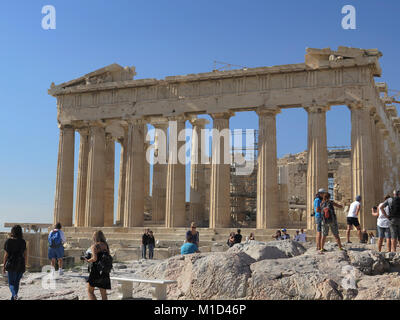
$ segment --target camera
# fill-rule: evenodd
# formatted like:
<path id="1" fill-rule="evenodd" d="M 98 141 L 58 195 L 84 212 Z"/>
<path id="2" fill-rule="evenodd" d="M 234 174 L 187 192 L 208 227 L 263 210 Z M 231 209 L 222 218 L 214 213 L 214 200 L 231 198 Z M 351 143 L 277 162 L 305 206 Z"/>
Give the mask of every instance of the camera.
<path id="1" fill-rule="evenodd" d="M 88 260 L 92 257 L 92 254 L 89 252 L 85 252 L 80 258 L 81 261 Z"/>

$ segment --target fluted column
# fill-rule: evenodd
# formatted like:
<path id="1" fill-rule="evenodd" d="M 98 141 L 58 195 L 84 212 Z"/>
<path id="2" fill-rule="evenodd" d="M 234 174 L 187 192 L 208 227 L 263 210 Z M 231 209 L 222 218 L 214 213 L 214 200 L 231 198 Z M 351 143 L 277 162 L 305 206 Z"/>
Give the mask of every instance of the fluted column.
<path id="1" fill-rule="evenodd" d="M 352 127 L 351 132 L 351 139 L 352 149 L 351 153 L 352 167 L 352 191 L 353 199 L 358 195 L 362 196 L 360 222 L 362 228 L 375 229 L 376 225 L 376 218 L 370 214 L 371 207 L 374 205 L 374 196 L 375 194 L 373 176 L 373 165 L 372 142 L 370 119 L 370 113 L 369 108 L 361 104 L 355 104 L 350 106 L 351 114 L 351 123 Z"/>
<path id="2" fill-rule="evenodd" d="M 121 146 L 120 160 L 119 179 L 118 193 L 117 216 L 116 223 L 121 226 L 124 224 L 124 214 L 125 196 L 126 174 L 127 149 L 128 136 L 127 132 L 127 128 L 124 128 L 124 136 L 118 140 Z"/>
<path id="3" fill-rule="evenodd" d="M 138 227 L 143 226 L 144 220 L 144 145 L 144 122 L 141 120 L 132 120 L 128 127 L 128 143 L 126 175 L 125 198 L 125 202 L 124 227 Z"/>
<path id="4" fill-rule="evenodd" d="M 165 221 L 166 207 L 166 191 L 167 169 L 167 134 L 168 124 L 167 123 L 163 124 L 154 124 L 155 129 L 154 155 L 155 161 L 153 166 L 153 170 L 152 199 L 152 221 L 157 223 Z"/>
<path id="5" fill-rule="evenodd" d="M 213 128 L 212 147 L 212 160 L 211 169 L 210 192 L 210 220 L 209 228 L 219 228 L 230 227 L 231 223 L 230 208 L 230 156 L 226 160 L 227 153 L 229 153 L 230 147 L 230 143 L 223 138 L 223 129 L 227 135 L 229 131 L 229 119 L 232 114 L 230 113 L 217 113 L 211 115 L 213 119 Z"/>
<path id="6" fill-rule="evenodd" d="M 320 188 L 328 189 L 328 158 L 327 145 L 326 122 L 326 112 L 329 108 L 325 106 L 314 106 L 305 108 L 308 114 L 308 151 L 307 184 L 307 229 L 315 229 L 314 219 L 310 216 L 313 211 L 313 202 L 315 195 Z"/>
<path id="7" fill-rule="evenodd" d="M 105 180 L 104 203 L 104 226 L 109 227 L 113 226 L 114 218 L 114 192 L 115 170 L 115 143 L 113 138 L 111 134 L 107 134 L 106 137 L 105 164 L 106 162 L 105 175 Z"/>
<path id="8" fill-rule="evenodd" d="M 88 162 L 88 171 L 85 220 L 85 226 L 90 227 L 100 227 L 104 226 L 104 201 L 105 179 L 105 128 L 94 125 L 90 127 L 90 142 Z"/>
<path id="9" fill-rule="evenodd" d="M 375 118 L 376 112 L 374 109 L 370 114 L 371 135 L 372 143 L 371 145 L 372 149 L 373 170 L 374 192 L 374 196 L 373 203 L 377 204 L 383 201 L 383 191 L 382 174 L 382 170 L 380 165 L 379 144 L 380 142 L 378 137 L 379 131 L 376 125 L 377 121 Z"/>
<path id="10" fill-rule="evenodd" d="M 198 225 L 201 225 L 205 219 L 204 212 L 205 214 L 205 189 L 204 172 L 205 166 L 201 160 L 201 155 L 202 145 L 204 145 L 204 142 L 201 136 L 201 132 L 209 121 L 205 119 L 195 119 L 191 119 L 190 121 L 193 127 L 192 134 L 191 159 L 191 168 L 190 191 L 190 216 L 189 220 L 194 222 Z"/>
<path id="11" fill-rule="evenodd" d="M 77 129 L 80 134 L 80 144 L 79 153 L 78 172 L 77 183 L 76 196 L 75 219 L 75 227 L 81 227 L 85 226 L 85 214 L 86 204 L 87 182 L 88 165 L 89 145 L 89 130 L 86 128 L 82 129 Z"/>
<path id="12" fill-rule="evenodd" d="M 144 197 L 148 197 L 150 194 L 150 163 L 147 161 L 146 156 L 147 149 L 149 148 L 150 144 L 147 140 L 146 142 L 146 137 L 148 130 L 146 123 L 144 126 L 144 145 L 143 143 L 144 149 L 144 193 Z"/>
<path id="13" fill-rule="evenodd" d="M 73 126 L 61 125 L 60 130 L 57 172 L 54 214 L 54 223 L 60 222 L 64 226 L 72 226 L 73 222 L 73 202 L 74 180 L 74 158 L 75 132 Z"/>
<path id="14" fill-rule="evenodd" d="M 276 132 L 276 115 L 280 112 L 280 108 L 261 108 L 256 111 L 259 117 L 259 131 L 258 154 L 257 190 L 257 214 L 256 225 L 257 229 L 275 228 L 280 226 L 278 202 L 278 178 L 277 155 Z"/>
<path id="15" fill-rule="evenodd" d="M 180 162 L 178 156 L 178 152 L 185 143 L 185 141 L 178 141 L 178 136 L 181 130 L 185 129 L 185 118 L 180 117 L 169 118 L 169 146 L 167 171 L 166 194 L 166 213 L 165 224 L 166 228 L 178 227 L 182 227 L 186 226 L 186 221 L 185 210 L 186 212 L 185 189 L 186 182 L 185 175 L 185 164 Z"/>

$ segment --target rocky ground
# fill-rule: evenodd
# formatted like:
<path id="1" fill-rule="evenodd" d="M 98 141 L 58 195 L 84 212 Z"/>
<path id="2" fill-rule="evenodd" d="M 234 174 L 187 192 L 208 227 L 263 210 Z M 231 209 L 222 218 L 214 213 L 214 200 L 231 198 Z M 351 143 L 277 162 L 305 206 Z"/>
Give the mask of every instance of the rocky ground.
<path id="1" fill-rule="evenodd" d="M 400 253 L 377 253 L 372 245 L 354 244 L 347 245 L 346 251 L 339 251 L 336 245 L 327 243 L 325 254 L 319 254 L 311 243 L 301 244 L 288 240 L 263 243 L 254 241 L 248 244 L 238 244 L 224 252 L 203 253 L 184 256 L 179 255 L 163 260 L 145 260 L 116 263 L 114 267 L 113 276 L 121 276 L 138 278 L 178 280 L 176 284 L 168 286 L 168 299 L 316 299 L 320 300 L 365 299 L 371 300 L 384 299 L 400 299 Z M 56 287 L 52 289 L 46 281 L 48 274 L 36 273 L 25 273 L 19 294 L 22 299 L 74 299 L 78 300 L 87 299 L 85 277 L 87 273 L 85 267 L 77 267 L 72 270 L 65 272 L 64 276 L 56 278 Z M 148 284 L 136 284 L 133 293 L 134 299 L 150 299 L 152 295 Z M 0 281 L 0 299 L 9 299 L 10 294 L 5 282 Z M 112 290 L 108 291 L 109 299 L 119 299 L 118 284 L 112 281 Z"/>

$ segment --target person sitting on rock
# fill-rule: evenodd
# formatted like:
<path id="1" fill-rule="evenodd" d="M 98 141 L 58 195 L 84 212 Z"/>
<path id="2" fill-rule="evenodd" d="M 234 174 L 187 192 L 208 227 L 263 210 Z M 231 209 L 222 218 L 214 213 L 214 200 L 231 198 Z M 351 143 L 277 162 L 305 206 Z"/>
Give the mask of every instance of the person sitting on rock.
<path id="1" fill-rule="evenodd" d="M 195 222 L 192 222 L 191 225 L 191 229 L 187 231 L 186 236 L 187 238 L 189 234 L 193 234 L 192 235 L 194 239 L 194 244 L 195 242 L 196 246 L 199 246 L 199 232 L 197 230 Z"/>
<path id="2" fill-rule="evenodd" d="M 181 254 L 183 255 L 187 254 L 200 253 L 200 252 L 197 246 L 194 242 L 195 240 L 194 236 L 190 233 L 188 233 L 186 238 L 186 242 L 181 246 Z"/>
<path id="3" fill-rule="evenodd" d="M 254 233 L 250 233 L 248 240 L 250 241 L 251 240 L 255 240 L 255 238 Z"/>
<path id="4" fill-rule="evenodd" d="M 272 238 L 274 238 L 276 240 L 282 240 L 282 235 L 280 230 L 277 230 L 275 234 L 275 235 L 272 236 Z"/>
<path id="5" fill-rule="evenodd" d="M 235 243 L 235 233 L 233 232 L 231 232 L 229 237 L 227 241 L 227 245 L 230 247 L 232 247 Z"/>
<path id="6" fill-rule="evenodd" d="M 282 240 L 290 239 L 290 235 L 288 234 L 286 229 L 284 227 L 282 230 Z"/>
<path id="7" fill-rule="evenodd" d="M 240 229 L 237 229 L 237 232 L 234 236 L 234 243 L 241 243 L 242 238 L 241 231 Z"/>

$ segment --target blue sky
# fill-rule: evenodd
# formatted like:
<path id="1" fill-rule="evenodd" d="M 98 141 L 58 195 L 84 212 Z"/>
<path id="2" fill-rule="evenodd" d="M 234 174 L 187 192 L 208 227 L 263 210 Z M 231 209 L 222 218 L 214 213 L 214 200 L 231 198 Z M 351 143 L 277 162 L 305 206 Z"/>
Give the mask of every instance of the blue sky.
<path id="1" fill-rule="evenodd" d="M 251 67 L 276 65 L 304 62 L 305 47 L 326 48 L 336 48 L 340 45 L 365 48 L 379 48 L 383 53 L 381 60 L 383 75 L 379 81 L 386 81 L 392 89 L 400 89 L 398 53 L 399 49 L 398 39 L 400 2 L 395 0 L 329 1 L 314 0 L 296 1 L 240 1 L 236 0 L 192 1 L 107 1 L 103 0 L 69 1 L 48 0 L 44 1 L 7 1 L 0 3 L 0 61 L 2 73 L 0 80 L 0 151 L 0 223 L 19 221 L 52 222 L 58 143 L 58 130 L 56 118 L 56 100 L 46 93 L 51 82 L 59 83 L 70 80 L 114 62 L 124 66 L 136 66 L 137 78 L 162 78 L 166 76 L 211 71 L 215 60 Z M 278 156 L 306 150 L 307 118 L 304 109 L 284 110 L 277 118 Z M 334 107 L 328 114 L 328 145 L 350 145 L 350 114 L 345 107 Z M 357 15 L 357 30 L 343 30 L 341 26 L 341 8 L 347 4 L 355 5 Z M 230 128 L 258 128 L 257 117 L 251 113 L 241 113 L 231 119 Z M 43 5 L 52 5 L 56 8 L 57 30 L 43 30 L 41 26 Z"/>

